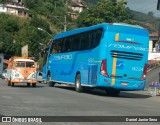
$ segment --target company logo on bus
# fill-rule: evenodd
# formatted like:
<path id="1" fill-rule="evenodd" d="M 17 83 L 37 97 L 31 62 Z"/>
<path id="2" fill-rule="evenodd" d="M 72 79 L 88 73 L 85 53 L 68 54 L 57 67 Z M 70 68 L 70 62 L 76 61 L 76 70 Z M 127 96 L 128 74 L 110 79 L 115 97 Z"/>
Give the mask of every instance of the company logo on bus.
<path id="1" fill-rule="evenodd" d="M 136 50 L 144 51 L 148 51 L 148 48 L 145 48 L 133 46 L 128 46 L 117 44 L 109 44 L 108 47 L 112 47 L 120 49 L 132 49 L 138 51 Z"/>
<path id="2" fill-rule="evenodd" d="M 72 54 L 67 54 L 69 55 L 62 55 L 54 56 L 54 59 L 52 60 L 71 60 L 72 58 Z"/>
<path id="3" fill-rule="evenodd" d="M 124 68 L 125 65 L 123 61 L 117 61 L 116 68 L 119 69 L 124 69 Z"/>

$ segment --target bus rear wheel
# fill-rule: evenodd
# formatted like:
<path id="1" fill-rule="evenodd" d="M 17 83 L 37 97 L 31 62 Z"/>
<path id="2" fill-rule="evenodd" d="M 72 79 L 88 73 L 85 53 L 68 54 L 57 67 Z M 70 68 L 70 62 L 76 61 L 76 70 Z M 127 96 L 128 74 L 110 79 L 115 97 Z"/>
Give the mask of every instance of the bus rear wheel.
<path id="1" fill-rule="evenodd" d="M 80 74 L 78 74 L 76 75 L 75 84 L 75 90 L 78 92 L 83 92 L 83 89 L 81 85 L 81 78 Z"/>

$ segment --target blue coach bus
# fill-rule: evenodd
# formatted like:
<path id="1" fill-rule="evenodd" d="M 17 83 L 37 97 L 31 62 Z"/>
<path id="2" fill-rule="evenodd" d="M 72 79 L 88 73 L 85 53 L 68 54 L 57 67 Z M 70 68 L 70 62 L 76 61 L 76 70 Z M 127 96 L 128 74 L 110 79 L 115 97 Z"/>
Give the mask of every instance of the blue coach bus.
<path id="1" fill-rule="evenodd" d="M 91 27 L 81 28 L 61 33 L 56 35 L 53 39 L 50 45 L 48 53 L 48 58 L 46 62 L 45 68 L 45 74 L 48 82 L 50 86 L 54 86 L 56 82 L 57 83 L 62 83 L 74 85 L 77 92 L 81 92 L 87 87 L 98 88 L 106 90 L 107 94 L 113 95 L 116 94 L 116 95 L 120 93 L 120 91 L 131 90 L 143 90 L 145 86 L 146 81 L 146 77 L 148 56 L 149 34 L 147 30 L 141 27 L 127 24 L 115 23 L 103 23 Z"/>

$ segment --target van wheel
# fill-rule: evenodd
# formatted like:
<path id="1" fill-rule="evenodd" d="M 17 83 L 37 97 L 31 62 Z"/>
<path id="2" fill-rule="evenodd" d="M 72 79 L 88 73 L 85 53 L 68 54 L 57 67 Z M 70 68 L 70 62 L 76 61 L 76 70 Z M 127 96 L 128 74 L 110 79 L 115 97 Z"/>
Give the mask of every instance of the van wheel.
<path id="1" fill-rule="evenodd" d="M 81 79 L 80 74 L 77 74 L 75 81 L 75 90 L 78 92 L 83 92 L 83 89 L 81 85 Z"/>
<path id="2" fill-rule="evenodd" d="M 30 87 L 30 83 L 27 83 L 27 87 Z"/>
<path id="3" fill-rule="evenodd" d="M 11 83 L 11 86 L 14 87 L 14 83 Z"/>
<path id="4" fill-rule="evenodd" d="M 36 83 L 34 83 L 33 82 L 32 87 L 36 87 Z"/>
<path id="5" fill-rule="evenodd" d="M 109 89 L 105 90 L 107 95 L 112 96 L 118 96 L 120 94 L 120 90 L 112 89 Z"/>
<path id="6" fill-rule="evenodd" d="M 11 86 L 11 84 L 8 80 L 8 86 Z"/>

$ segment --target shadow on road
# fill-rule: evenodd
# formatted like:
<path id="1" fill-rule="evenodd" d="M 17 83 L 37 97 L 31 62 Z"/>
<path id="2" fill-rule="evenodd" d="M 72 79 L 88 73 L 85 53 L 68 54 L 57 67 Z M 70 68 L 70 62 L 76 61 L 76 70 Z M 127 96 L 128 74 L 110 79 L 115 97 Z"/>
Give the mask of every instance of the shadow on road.
<path id="1" fill-rule="evenodd" d="M 144 91 L 121 91 L 121 93 L 117 96 L 110 96 L 106 94 L 104 90 L 95 89 L 91 90 L 87 90 L 83 93 L 88 94 L 99 96 L 113 97 L 124 98 L 140 98 L 140 99 L 145 98 L 149 98 L 152 97 L 146 94 L 148 92 Z M 54 87 L 67 90 L 71 91 L 75 91 L 75 88 L 72 86 L 65 86 L 57 85 Z"/>
<path id="2" fill-rule="evenodd" d="M 16 86 L 16 84 L 12 87 L 24 88 L 41 88 L 46 86 L 40 85 L 36 85 L 36 87 L 32 87 L 32 85 L 29 87 L 26 85 L 22 85 L 24 84 L 19 85 L 17 84 Z"/>
<path id="3" fill-rule="evenodd" d="M 136 91 L 135 92 L 133 91 L 134 92 L 129 93 L 131 92 L 121 92 L 120 96 L 118 97 L 127 98 L 142 98 L 140 99 L 145 98 L 150 98 L 152 96 L 145 94 L 141 94 Z M 136 94 L 136 92 L 137 92 L 137 93 Z"/>

